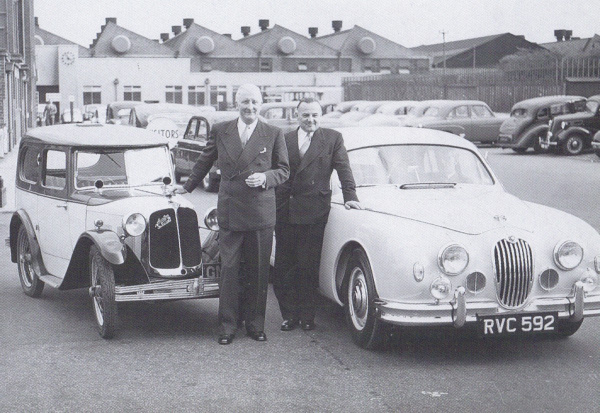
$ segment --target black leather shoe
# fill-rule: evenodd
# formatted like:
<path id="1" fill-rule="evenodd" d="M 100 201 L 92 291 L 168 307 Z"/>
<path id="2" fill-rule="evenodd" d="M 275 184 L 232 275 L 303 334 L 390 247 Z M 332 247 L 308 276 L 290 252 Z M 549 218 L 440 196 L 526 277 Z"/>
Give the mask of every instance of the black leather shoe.
<path id="1" fill-rule="evenodd" d="M 230 344 L 233 340 L 234 339 L 234 335 L 232 334 L 220 334 L 218 338 L 218 343 L 222 345 L 226 345 Z"/>
<path id="2" fill-rule="evenodd" d="M 281 325 L 281 331 L 290 331 L 295 329 L 296 328 L 298 324 L 298 320 L 296 319 L 284 319 Z"/>
<path id="3" fill-rule="evenodd" d="M 315 329 L 315 325 L 314 321 L 300 321 L 300 325 L 302 329 L 306 331 Z"/>
<path id="4" fill-rule="evenodd" d="M 265 333 L 262 331 L 258 332 L 248 332 L 247 335 L 253 339 L 253 340 L 262 342 L 267 341 L 267 337 Z"/>

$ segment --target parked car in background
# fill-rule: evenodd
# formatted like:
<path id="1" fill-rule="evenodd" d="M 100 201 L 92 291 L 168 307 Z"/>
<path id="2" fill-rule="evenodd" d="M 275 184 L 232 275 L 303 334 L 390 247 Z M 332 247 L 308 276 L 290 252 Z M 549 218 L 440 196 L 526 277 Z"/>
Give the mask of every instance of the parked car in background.
<path id="1" fill-rule="evenodd" d="M 298 101 L 286 101 L 284 102 L 271 102 L 262 104 L 260 109 L 259 114 L 264 120 L 270 124 L 278 127 L 284 131 L 285 133 L 298 127 L 297 111 Z"/>
<path id="2" fill-rule="evenodd" d="M 500 126 L 504 120 L 508 118 L 508 115 L 498 115 L 494 114 L 487 104 L 481 101 L 471 100 L 449 100 L 430 104 L 425 110 L 421 118 L 405 119 L 405 126 L 419 127 L 442 130 L 448 132 L 461 136 L 468 140 L 473 142 L 490 143 L 497 141 Z"/>
<path id="3" fill-rule="evenodd" d="M 71 109 L 67 108 L 62 111 L 61 118 L 61 123 L 79 123 L 83 122 L 83 115 L 80 109 L 78 108 L 73 108 L 72 112 Z"/>
<path id="4" fill-rule="evenodd" d="M 504 148 L 511 148 L 514 152 L 523 153 L 530 147 L 537 153 L 544 151 L 540 144 L 540 139 L 544 138 L 548 131 L 548 124 L 550 120 L 556 116 L 564 114 L 577 112 L 585 110 L 585 98 L 580 96 L 546 96 L 527 99 L 517 103 L 512 107 L 509 119 L 507 119 L 500 125 L 499 136 L 495 145 Z"/>
<path id="5" fill-rule="evenodd" d="M 106 114 L 106 123 L 115 124 L 127 124 L 129 119 L 130 112 L 133 107 L 143 104 L 143 102 L 133 101 L 115 101 L 107 105 Z"/>
<path id="6" fill-rule="evenodd" d="M 594 136 L 592 142 L 592 146 L 596 155 L 599 157 L 600 157 L 600 131 L 598 131 Z"/>
<path id="7" fill-rule="evenodd" d="M 348 112 L 357 104 L 362 102 L 366 102 L 367 101 L 356 100 L 354 101 L 346 101 L 338 103 L 334 111 L 327 113 L 322 117 L 327 118 L 338 118 L 342 116 L 343 114 Z"/>
<path id="8" fill-rule="evenodd" d="M 90 121 L 96 123 L 106 123 L 106 119 L 107 105 L 95 104 L 90 104 L 88 105 L 84 105 L 83 110 L 83 117 L 84 121 Z"/>
<path id="9" fill-rule="evenodd" d="M 329 186 L 322 193 L 332 192 L 331 209 L 325 230 L 319 273 L 320 293 L 343 307 L 352 338 L 360 347 L 375 348 L 384 343 L 391 325 L 406 327 L 474 326 L 482 337 L 522 336 L 542 333 L 566 336 L 576 333 L 585 317 L 600 315 L 600 291 L 598 287 L 600 268 L 600 234 L 585 222 L 562 211 L 520 200 L 506 192 L 486 161 L 471 142 L 445 132 L 421 128 L 344 128 L 344 139 L 363 210 L 347 210 L 344 206 L 341 186 L 335 173 Z"/>
<path id="10" fill-rule="evenodd" d="M 339 117 L 339 122 L 340 120 L 342 126 L 358 126 L 358 122 L 363 119 L 375 113 L 377 109 L 388 101 L 367 101 L 355 104 L 350 111 L 346 113 Z"/>
<path id="11" fill-rule="evenodd" d="M 402 127 L 409 124 L 412 124 L 415 118 L 421 118 L 425 112 L 430 106 L 438 104 L 443 104 L 449 100 L 426 100 L 424 101 L 420 101 L 415 104 L 410 110 L 409 108 L 407 115 L 399 119 Z"/>
<path id="12" fill-rule="evenodd" d="M 416 101 L 393 101 L 383 104 L 377 109 L 375 113 L 358 121 L 359 126 L 400 126 L 401 124 L 400 120 L 406 118 L 411 110 L 419 103 Z"/>
<path id="13" fill-rule="evenodd" d="M 114 336 L 118 323 L 118 303 L 186 299 L 218 296 L 220 264 L 211 250 L 201 248 L 197 216 L 192 204 L 181 195 L 173 195 L 171 158 L 167 140 L 145 130 L 113 125 L 89 124 L 61 125 L 30 129 L 21 140 L 16 173 L 16 210 L 10 222 L 10 249 L 12 262 L 16 262 L 23 291 L 31 297 L 39 297 L 46 285 L 63 290 L 82 288 L 88 289 L 98 331 L 104 339 Z"/>
<path id="14" fill-rule="evenodd" d="M 600 130 L 600 95 L 596 95 L 587 99 L 585 111 L 557 116 L 550 120 L 548 133 L 545 138 L 540 141 L 543 148 L 558 148 L 562 154 L 569 155 L 576 155 L 580 154 L 586 149 L 592 147 L 592 140 L 595 133 Z"/>

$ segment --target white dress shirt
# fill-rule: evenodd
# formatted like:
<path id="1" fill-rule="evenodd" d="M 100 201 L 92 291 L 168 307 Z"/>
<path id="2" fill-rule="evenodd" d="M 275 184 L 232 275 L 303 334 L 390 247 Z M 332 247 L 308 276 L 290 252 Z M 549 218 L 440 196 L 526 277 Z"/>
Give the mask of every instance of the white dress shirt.
<path id="1" fill-rule="evenodd" d="M 257 119 L 252 123 L 248 125 L 241 120 L 241 118 L 238 118 L 237 125 L 239 136 L 241 138 L 244 132 L 244 130 L 248 129 L 248 140 L 249 140 L 253 133 L 257 125 L 258 121 L 258 119 Z"/>
<path id="2" fill-rule="evenodd" d="M 306 151 L 305 151 L 303 155 L 302 150 L 301 150 L 305 143 L 307 143 L 307 150 L 312 138 L 312 136 L 314 132 L 308 132 L 308 133 L 301 128 L 299 128 L 298 131 L 298 147 L 302 158 Z"/>

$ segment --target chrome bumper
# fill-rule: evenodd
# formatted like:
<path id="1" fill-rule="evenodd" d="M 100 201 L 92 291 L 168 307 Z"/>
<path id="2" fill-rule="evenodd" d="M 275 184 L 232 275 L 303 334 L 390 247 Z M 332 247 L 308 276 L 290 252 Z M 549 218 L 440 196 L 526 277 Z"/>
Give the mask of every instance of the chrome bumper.
<path id="1" fill-rule="evenodd" d="M 458 328 L 467 323 L 475 323 L 479 314 L 479 316 L 529 312 L 557 312 L 560 319 L 568 319 L 575 322 L 587 316 L 600 316 L 600 295 L 585 296 L 582 283 L 578 281 L 574 286 L 572 296 L 561 298 L 541 298 L 531 301 L 524 307 L 517 310 L 505 310 L 495 302 L 466 302 L 464 287 L 460 287 L 455 290 L 453 300 L 448 303 L 415 304 L 403 303 L 380 299 L 375 302 L 376 313 L 381 320 L 391 324 L 407 326 L 452 325 Z"/>
<path id="2" fill-rule="evenodd" d="M 115 301 L 120 302 L 130 301 L 163 300 L 169 300 L 216 297 L 219 295 L 219 278 L 204 279 L 203 277 L 190 279 L 167 281 L 162 281 L 154 283 L 131 286 L 115 286 Z"/>
<path id="3" fill-rule="evenodd" d="M 600 149 L 600 142 L 592 141 L 591 146 L 592 144 L 592 147 L 596 150 Z"/>

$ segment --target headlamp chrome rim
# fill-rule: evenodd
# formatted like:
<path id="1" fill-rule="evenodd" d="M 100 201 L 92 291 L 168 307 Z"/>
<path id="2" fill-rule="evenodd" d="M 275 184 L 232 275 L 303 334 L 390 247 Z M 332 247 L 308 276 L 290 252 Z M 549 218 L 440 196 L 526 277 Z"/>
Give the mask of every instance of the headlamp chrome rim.
<path id="1" fill-rule="evenodd" d="M 562 240 L 557 243 L 554 249 L 553 255 L 555 263 L 560 270 L 568 271 L 572 270 L 576 268 L 580 265 L 583 260 L 584 252 L 583 247 L 578 242 L 571 240 Z M 563 248 L 573 247 L 574 246 L 578 247 L 581 252 L 578 262 L 574 266 L 573 264 L 567 265 L 562 261 L 561 262 Z M 574 245 L 568 245 L 572 243 Z"/>
<path id="2" fill-rule="evenodd" d="M 146 231 L 147 223 L 145 217 L 140 213 L 136 213 L 138 212 L 124 216 L 122 226 L 125 233 L 128 236 L 136 237 L 141 235 Z"/>
<path id="3" fill-rule="evenodd" d="M 458 275 L 465 271 L 468 266 L 469 262 L 469 256 L 468 252 L 464 246 L 458 243 L 449 243 L 441 248 L 438 254 L 438 265 L 440 269 L 443 273 L 447 275 L 452 276 Z M 460 248 L 464 252 L 466 260 L 463 267 L 459 270 L 449 271 L 444 265 L 445 252 L 453 248 Z"/>
<path id="4" fill-rule="evenodd" d="M 217 208 L 215 207 L 211 207 L 213 208 L 209 208 L 205 214 L 204 219 L 204 223 L 208 229 L 215 231 L 218 231 L 219 229 L 217 213 Z"/>

